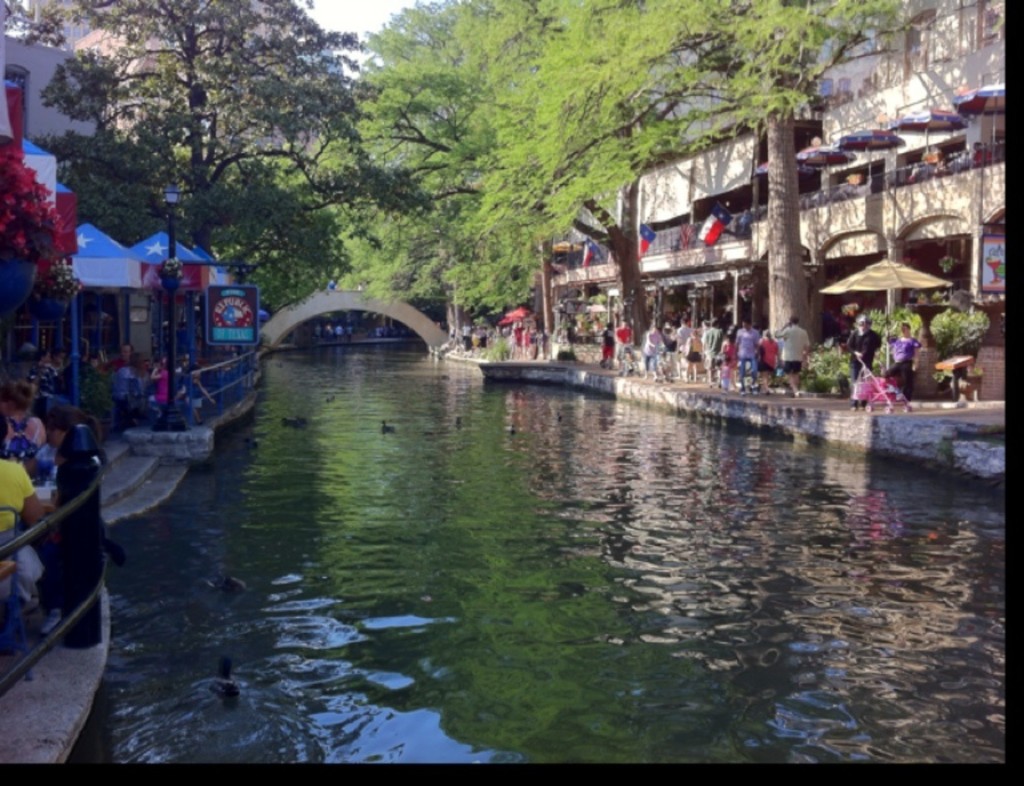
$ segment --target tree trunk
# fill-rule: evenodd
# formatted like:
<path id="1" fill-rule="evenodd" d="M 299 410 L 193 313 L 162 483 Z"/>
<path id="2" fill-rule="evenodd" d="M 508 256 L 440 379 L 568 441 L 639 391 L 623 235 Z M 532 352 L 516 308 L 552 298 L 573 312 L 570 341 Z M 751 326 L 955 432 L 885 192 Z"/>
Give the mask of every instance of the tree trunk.
<path id="1" fill-rule="evenodd" d="M 634 181 L 621 190 L 622 208 L 619 225 L 609 231 L 609 240 L 619 270 L 622 286 L 621 295 L 624 303 L 623 318 L 631 326 L 635 344 L 648 328 L 648 318 L 646 302 L 646 292 L 641 276 L 638 227 L 639 181 Z"/>
<path id="2" fill-rule="evenodd" d="M 779 329 L 788 322 L 791 316 L 797 316 L 801 325 L 808 329 L 811 325 L 800 235 L 799 195 L 793 117 L 770 116 L 767 123 L 768 158 L 769 162 L 768 237 L 768 272 L 770 325 L 772 329 Z"/>
<path id="3" fill-rule="evenodd" d="M 540 245 L 538 251 L 542 259 L 541 270 L 542 302 L 543 310 L 543 321 L 545 332 L 550 336 L 554 335 L 555 330 L 554 321 L 554 311 L 553 294 L 551 282 L 553 273 L 551 259 L 552 252 L 551 241 L 546 241 Z"/>

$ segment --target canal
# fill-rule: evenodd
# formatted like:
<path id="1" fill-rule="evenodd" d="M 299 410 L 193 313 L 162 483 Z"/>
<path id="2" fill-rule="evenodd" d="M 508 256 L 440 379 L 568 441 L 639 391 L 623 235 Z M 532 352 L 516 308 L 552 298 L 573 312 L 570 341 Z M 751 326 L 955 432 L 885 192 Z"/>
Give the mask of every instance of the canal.
<path id="1" fill-rule="evenodd" d="M 560 388 L 485 385 L 475 369 L 432 361 L 419 350 L 327 348 L 269 359 L 253 423 L 220 438 L 215 463 L 191 472 L 173 499 L 154 512 L 114 528 L 130 559 L 111 579 L 112 639 L 109 666 L 90 726 L 97 744 L 80 746 L 75 758 L 121 762 L 1005 762 L 1005 509 L 1001 491 L 890 460 L 875 460 Z M 221 656 L 230 656 L 242 695 L 226 701 L 211 690 Z M 230 593 L 209 585 L 223 573 L 246 582 L 245 590 Z"/>

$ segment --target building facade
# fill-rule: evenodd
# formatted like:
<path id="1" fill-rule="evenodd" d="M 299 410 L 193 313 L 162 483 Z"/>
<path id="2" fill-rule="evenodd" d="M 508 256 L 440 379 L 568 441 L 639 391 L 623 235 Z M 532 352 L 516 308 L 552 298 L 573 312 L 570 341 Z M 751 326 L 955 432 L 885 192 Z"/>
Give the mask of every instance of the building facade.
<path id="1" fill-rule="evenodd" d="M 796 122 L 796 150 L 819 144 L 832 145 L 845 135 L 860 131 L 891 127 L 904 143 L 891 149 L 855 153 L 843 164 L 800 169 L 800 229 L 813 312 L 839 312 L 854 301 L 861 309 L 886 307 L 885 292 L 823 297 L 819 290 L 881 259 L 892 259 L 954 282 L 954 288 L 970 291 L 976 302 L 1003 298 L 1005 278 L 984 263 L 1006 244 L 1005 112 L 996 101 L 990 111 L 957 113 L 957 100 L 983 86 L 1005 85 L 1005 3 L 988 0 L 909 0 L 904 4 L 911 25 L 894 53 L 866 54 L 823 78 L 818 99 Z M 766 142 L 749 132 L 693 157 L 678 160 L 641 177 L 640 223 L 659 227 L 656 237 L 641 261 L 653 314 L 688 312 L 693 318 L 750 316 L 757 325 L 767 319 L 767 279 L 766 172 L 757 168 L 767 159 Z M 617 269 L 603 249 L 588 256 L 599 264 L 583 265 L 583 253 L 560 255 L 552 282 L 554 299 L 617 292 Z M 713 246 L 699 240 L 700 227 L 717 204 L 732 216 L 732 223 Z M 926 131 L 907 119 L 934 107 L 954 116 L 952 127 Z M 570 238 L 569 248 L 583 247 L 583 237 Z M 917 293 L 899 292 L 900 303 Z"/>

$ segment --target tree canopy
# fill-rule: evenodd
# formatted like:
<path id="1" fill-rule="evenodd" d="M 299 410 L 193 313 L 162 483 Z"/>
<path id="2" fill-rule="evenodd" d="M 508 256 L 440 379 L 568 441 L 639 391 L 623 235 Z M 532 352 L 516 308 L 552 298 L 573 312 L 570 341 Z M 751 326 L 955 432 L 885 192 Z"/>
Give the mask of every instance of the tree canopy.
<path id="1" fill-rule="evenodd" d="M 416 202 L 416 191 L 399 166 L 378 166 L 365 152 L 356 125 L 360 112 L 353 92 L 354 53 L 360 46 L 355 35 L 323 32 L 295 0 L 178 0 L 172 4 L 160 0 L 79 0 L 75 12 L 103 34 L 92 51 L 83 51 L 61 68 L 46 91 L 46 99 L 71 118 L 94 122 L 97 132 L 91 139 L 71 133 L 47 142 L 61 161 L 66 182 L 80 194 L 80 213 L 115 235 L 133 241 L 162 223 L 161 193 L 166 182 L 178 182 L 182 188 L 182 226 L 189 241 L 224 259 L 242 259 L 262 266 L 256 274 L 270 303 L 279 304 L 305 294 L 347 267 L 349 258 L 343 238 L 362 233 L 362 212 L 380 205 L 399 209 Z"/>

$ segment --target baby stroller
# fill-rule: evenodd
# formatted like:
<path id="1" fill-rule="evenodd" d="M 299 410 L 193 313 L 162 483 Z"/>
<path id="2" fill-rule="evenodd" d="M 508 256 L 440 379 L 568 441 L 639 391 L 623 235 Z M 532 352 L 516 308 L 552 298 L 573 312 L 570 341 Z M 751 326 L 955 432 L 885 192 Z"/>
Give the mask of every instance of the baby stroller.
<path id="1" fill-rule="evenodd" d="M 871 412 L 876 405 L 884 405 L 887 413 L 893 413 L 894 404 L 902 403 L 905 412 L 910 412 L 912 408 L 910 403 L 901 391 L 898 380 L 894 378 L 881 378 L 874 376 L 865 363 L 861 369 L 854 387 L 853 399 L 865 402 L 866 411 Z"/>
<path id="2" fill-rule="evenodd" d="M 674 379 L 673 372 L 673 365 L 670 354 L 662 344 L 658 351 L 658 357 L 656 365 L 655 378 L 656 382 L 670 382 Z"/>
<path id="3" fill-rule="evenodd" d="M 636 352 L 632 346 L 627 344 L 622 347 L 619 375 L 624 377 L 632 375 L 642 375 L 643 371 L 641 362 Z"/>

